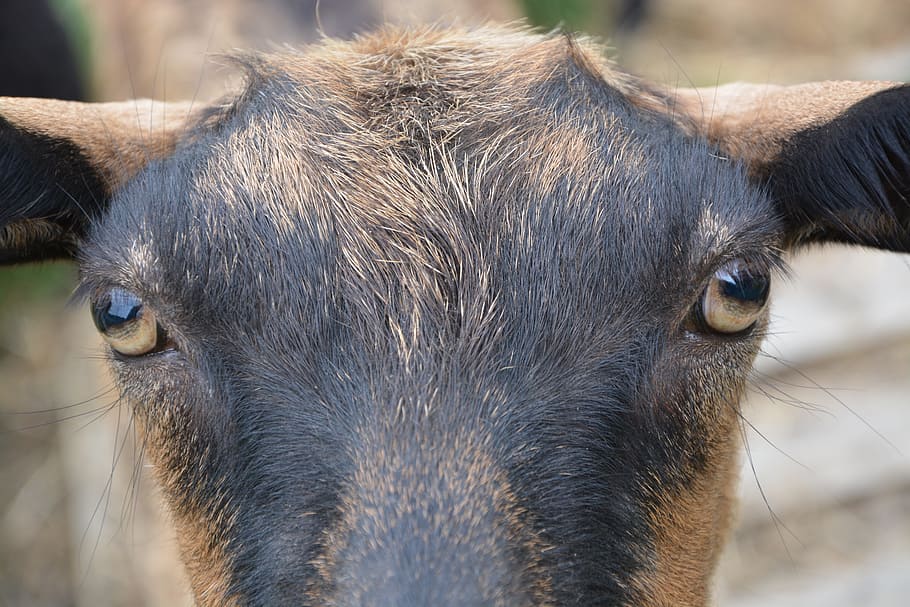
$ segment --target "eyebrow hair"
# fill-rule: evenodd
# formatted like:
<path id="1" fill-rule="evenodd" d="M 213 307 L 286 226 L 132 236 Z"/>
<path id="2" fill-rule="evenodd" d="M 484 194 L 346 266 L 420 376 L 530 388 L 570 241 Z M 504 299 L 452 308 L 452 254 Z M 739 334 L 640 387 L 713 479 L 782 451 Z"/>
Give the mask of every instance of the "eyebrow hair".
<path id="1" fill-rule="evenodd" d="M 784 250 L 776 240 L 776 232 L 770 228 L 766 222 L 751 222 L 737 227 L 726 224 L 726 234 L 714 233 L 713 238 L 709 235 L 708 245 L 696 253 L 697 257 L 693 257 L 694 282 L 700 283 L 709 279 L 718 268 L 735 259 L 746 259 L 757 269 L 773 275 L 789 277 L 791 273 L 790 265 L 784 257 Z"/>

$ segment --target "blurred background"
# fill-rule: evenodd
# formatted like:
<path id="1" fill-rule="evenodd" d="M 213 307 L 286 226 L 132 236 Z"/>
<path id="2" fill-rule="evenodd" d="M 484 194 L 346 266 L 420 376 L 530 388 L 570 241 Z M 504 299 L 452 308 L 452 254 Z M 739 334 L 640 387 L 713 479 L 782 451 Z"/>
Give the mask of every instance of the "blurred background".
<path id="1" fill-rule="evenodd" d="M 910 3 L 905 0 L 563 0 L 322 0 L 317 16 L 315 0 L 0 0 L 0 94 L 110 100 L 137 97 L 212 99 L 237 86 L 237 78 L 217 56 L 225 50 L 316 42 L 320 33 L 343 37 L 382 22 L 463 22 L 526 19 L 535 25 L 584 31 L 608 41 L 618 62 L 633 72 L 669 85 L 708 85 L 735 80 L 783 83 L 836 78 L 910 80 Z M 910 586 L 910 258 L 832 247 L 796 256 L 792 278 L 775 284 L 774 323 L 744 404 L 747 457 L 743 458 L 739 523 L 718 575 L 717 604 L 725 606 L 907 606 Z M 99 360 L 100 344 L 86 310 L 65 306 L 76 276 L 67 263 L 36 267 L 0 269 L 0 606 L 191 605 L 171 530 L 130 420 Z"/>

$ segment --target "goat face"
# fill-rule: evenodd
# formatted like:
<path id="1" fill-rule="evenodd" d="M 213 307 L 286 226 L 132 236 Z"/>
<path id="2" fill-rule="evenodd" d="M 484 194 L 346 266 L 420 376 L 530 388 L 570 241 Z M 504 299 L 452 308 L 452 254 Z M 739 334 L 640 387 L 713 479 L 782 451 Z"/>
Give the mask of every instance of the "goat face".
<path id="1" fill-rule="evenodd" d="M 199 603 L 353 605 L 704 605 L 730 516 L 736 458 L 737 402 L 766 326 L 769 281 L 783 251 L 809 242 L 842 241 L 908 251 L 910 91 L 887 83 L 838 83 L 786 88 L 742 86 L 661 92 L 613 69 L 587 43 L 508 29 L 380 33 L 348 44 L 329 42 L 303 53 L 245 57 L 249 84 L 237 98 L 193 113 L 187 105 L 91 105 L 12 99 L 0 101 L 0 259 L 6 263 L 73 256 L 121 389 L 134 405 L 177 525 Z M 143 128 L 135 120 L 161 116 Z"/>

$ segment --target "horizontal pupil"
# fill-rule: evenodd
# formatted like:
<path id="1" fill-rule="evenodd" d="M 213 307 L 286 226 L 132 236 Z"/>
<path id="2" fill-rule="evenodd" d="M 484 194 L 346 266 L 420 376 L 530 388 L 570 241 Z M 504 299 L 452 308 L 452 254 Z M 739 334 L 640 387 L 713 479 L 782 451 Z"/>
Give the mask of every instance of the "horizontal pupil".
<path id="1" fill-rule="evenodd" d="M 122 324 L 135 319 L 140 308 L 139 305 L 126 313 L 118 312 L 113 312 L 109 309 L 103 313 L 102 322 L 104 326 L 111 327 Z"/>
<path id="2" fill-rule="evenodd" d="M 138 317 L 142 309 L 142 305 L 138 298 L 128 292 L 118 289 L 113 289 L 110 294 L 110 301 L 107 306 L 97 309 L 95 316 L 95 323 L 99 330 L 103 332 L 107 332 L 111 329 L 134 320 Z"/>
<path id="3" fill-rule="evenodd" d="M 735 277 L 725 273 L 719 277 L 722 295 L 743 301 L 754 302 L 760 302 L 765 299 L 768 288 L 768 280 L 766 277 L 756 276 L 746 273 L 741 274 Z"/>

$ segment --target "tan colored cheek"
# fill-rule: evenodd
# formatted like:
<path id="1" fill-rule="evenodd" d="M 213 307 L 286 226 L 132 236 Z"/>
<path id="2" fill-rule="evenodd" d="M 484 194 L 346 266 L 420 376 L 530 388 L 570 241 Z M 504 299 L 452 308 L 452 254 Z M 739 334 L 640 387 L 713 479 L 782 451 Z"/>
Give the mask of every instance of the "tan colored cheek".
<path id="1" fill-rule="evenodd" d="M 174 520 L 182 559 L 186 567 L 193 593 L 199 606 L 208 606 L 230 607 L 238 604 L 237 599 L 228 595 L 229 585 L 229 570 L 228 561 L 220 545 L 213 538 L 212 532 L 204 523 L 200 523 L 197 516 L 194 520 L 188 517 L 175 516 Z"/>
<path id="2" fill-rule="evenodd" d="M 656 487 L 656 504 L 649 515 L 654 541 L 653 563 L 632 581 L 641 598 L 635 607 L 702 607 L 710 603 L 711 580 L 730 528 L 735 508 L 735 494 L 738 466 L 738 445 L 733 430 L 736 422 L 729 415 L 719 430 L 725 438 L 717 443 L 704 467 L 705 472 L 692 480 L 686 489 L 663 493 Z"/>
<path id="3" fill-rule="evenodd" d="M 135 421 L 138 430 L 145 439 L 145 446 L 160 487 L 168 495 L 169 513 L 175 529 L 182 562 L 185 568 L 196 603 L 199 607 L 233 607 L 240 604 L 240 599 L 229 594 L 231 587 L 231 560 L 226 548 L 236 518 L 223 503 L 205 503 L 200 500 L 185 501 L 180 497 L 186 493 L 181 490 L 185 483 L 180 474 L 181 464 L 173 446 L 180 443 L 179 439 L 162 431 L 161 427 L 148 422 L 143 416 L 136 416 Z"/>

